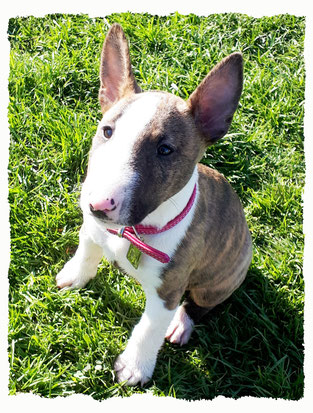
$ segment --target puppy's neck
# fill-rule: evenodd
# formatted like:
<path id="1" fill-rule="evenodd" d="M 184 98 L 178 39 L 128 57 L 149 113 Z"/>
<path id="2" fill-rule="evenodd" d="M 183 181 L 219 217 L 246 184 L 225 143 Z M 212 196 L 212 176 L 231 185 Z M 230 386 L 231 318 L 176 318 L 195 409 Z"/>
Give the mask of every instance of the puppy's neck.
<path id="1" fill-rule="evenodd" d="M 198 170 L 196 165 L 190 179 L 184 187 L 177 193 L 166 201 L 164 202 L 145 218 L 141 223 L 142 225 L 153 226 L 160 228 L 166 225 L 170 221 L 180 214 L 186 206 L 192 194 L 194 187 L 198 180 Z"/>

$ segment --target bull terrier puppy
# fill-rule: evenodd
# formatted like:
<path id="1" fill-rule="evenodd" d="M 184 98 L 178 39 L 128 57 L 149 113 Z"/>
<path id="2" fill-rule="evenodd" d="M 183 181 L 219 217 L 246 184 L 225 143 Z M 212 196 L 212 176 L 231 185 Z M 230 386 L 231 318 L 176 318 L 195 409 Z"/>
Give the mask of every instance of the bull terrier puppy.
<path id="1" fill-rule="evenodd" d="M 252 258 L 252 243 L 241 203 L 228 182 L 216 171 L 198 163 L 207 147 L 223 137 L 228 131 L 242 91 L 243 66 L 241 53 L 233 53 L 221 61 L 204 79 L 187 101 L 166 92 L 158 91 L 142 92 L 135 79 L 131 67 L 128 43 L 120 25 L 113 24 L 106 37 L 101 55 L 99 99 L 103 115 L 92 143 L 86 179 L 82 187 L 80 203 L 84 218 L 80 233 L 78 250 L 56 277 L 58 288 L 83 288 L 96 274 L 102 256 L 141 283 L 146 296 L 145 311 L 132 333 L 125 350 L 117 359 L 114 365 L 118 382 L 125 382 L 129 385 L 144 384 L 152 377 L 159 351 L 165 338 L 171 342 L 182 345 L 188 342 L 195 323 L 211 309 L 229 297 L 243 282 Z"/>

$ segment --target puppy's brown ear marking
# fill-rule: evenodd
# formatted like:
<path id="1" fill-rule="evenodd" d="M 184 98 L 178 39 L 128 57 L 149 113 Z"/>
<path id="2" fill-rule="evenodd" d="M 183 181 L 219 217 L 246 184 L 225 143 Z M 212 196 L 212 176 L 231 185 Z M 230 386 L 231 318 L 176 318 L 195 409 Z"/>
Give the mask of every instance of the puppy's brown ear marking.
<path id="1" fill-rule="evenodd" d="M 99 98 L 101 109 L 103 113 L 118 100 L 133 93 L 138 93 L 141 91 L 134 77 L 131 66 L 128 43 L 123 30 L 119 24 L 114 23 L 107 34 L 102 50 L 100 68 L 100 83 Z"/>
<path id="2" fill-rule="evenodd" d="M 243 61 L 241 53 L 233 53 L 221 61 L 218 65 L 213 68 L 197 88 L 191 95 L 188 101 L 197 126 L 204 137 L 207 145 L 211 145 L 226 134 L 230 126 L 233 116 L 238 104 L 242 89 L 243 77 Z"/>

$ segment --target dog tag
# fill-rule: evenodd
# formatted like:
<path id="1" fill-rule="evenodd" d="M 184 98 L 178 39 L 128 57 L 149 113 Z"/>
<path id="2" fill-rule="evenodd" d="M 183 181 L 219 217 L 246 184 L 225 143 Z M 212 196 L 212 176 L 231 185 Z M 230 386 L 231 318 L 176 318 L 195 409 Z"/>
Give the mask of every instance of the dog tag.
<path id="1" fill-rule="evenodd" d="M 140 260 L 142 253 L 139 249 L 132 244 L 131 243 L 127 253 L 127 256 L 126 256 L 128 260 L 132 265 L 135 269 L 137 269 L 139 265 Z"/>

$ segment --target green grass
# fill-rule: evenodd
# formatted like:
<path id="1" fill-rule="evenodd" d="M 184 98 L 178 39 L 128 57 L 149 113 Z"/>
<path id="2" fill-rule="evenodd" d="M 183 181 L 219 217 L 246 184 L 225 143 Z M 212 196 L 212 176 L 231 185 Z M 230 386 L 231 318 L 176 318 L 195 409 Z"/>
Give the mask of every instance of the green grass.
<path id="1" fill-rule="evenodd" d="M 97 100 L 100 50 L 108 27 L 102 18 L 92 19 L 86 16 L 56 15 L 10 19 L 8 29 L 11 51 L 9 122 L 11 134 L 9 167 L 11 243 L 9 329 L 10 394 L 30 392 L 47 397 L 84 393 L 100 400 L 115 396 L 149 392 L 154 395 L 190 399 L 211 399 L 219 395 L 236 398 L 246 395 L 269 398 L 298 399 L 303 397 L 303 318 L 304 288 L 302 274 L 303 243 L 302 220 L 302 196 L 304 183 L 303 112 L 305 78 L 303 52 L 305 18 L 286 15 L 258 18 L 237 14 L 223 14 L 204 17 L 174 14 L 163 17 L 127 13 L 107 16 L 107 23 L 120 22 L 131 41 L 131 52 L 135 75 L 143 89 L 163 89 L 187 98 L 208 71 L 222 58 L 234 51 L 243 51 L 245 63 L 244 91 L 229 134 L 207 152 L 202 161 L 223 173 L 231 183 L 242 200 L 253 239 L 254 257 L 246 281 L 232 297 L 212 311 L 196 329 L 188 345 L 183 348 L 166 343 L 160 352 L 153 380 L 144 387 L 126 388 L 114 382 L 113 362 L 124 347 L 131 330 L 143 311 L 145 299 L 140 286 L 103 261 L 96 279 L 81 291 L 58 291 L 53 278 L 75 250 L 82 218 L 78 206 L 79 190 L 85 174 L 89 147 L 101 113 Z"/>

